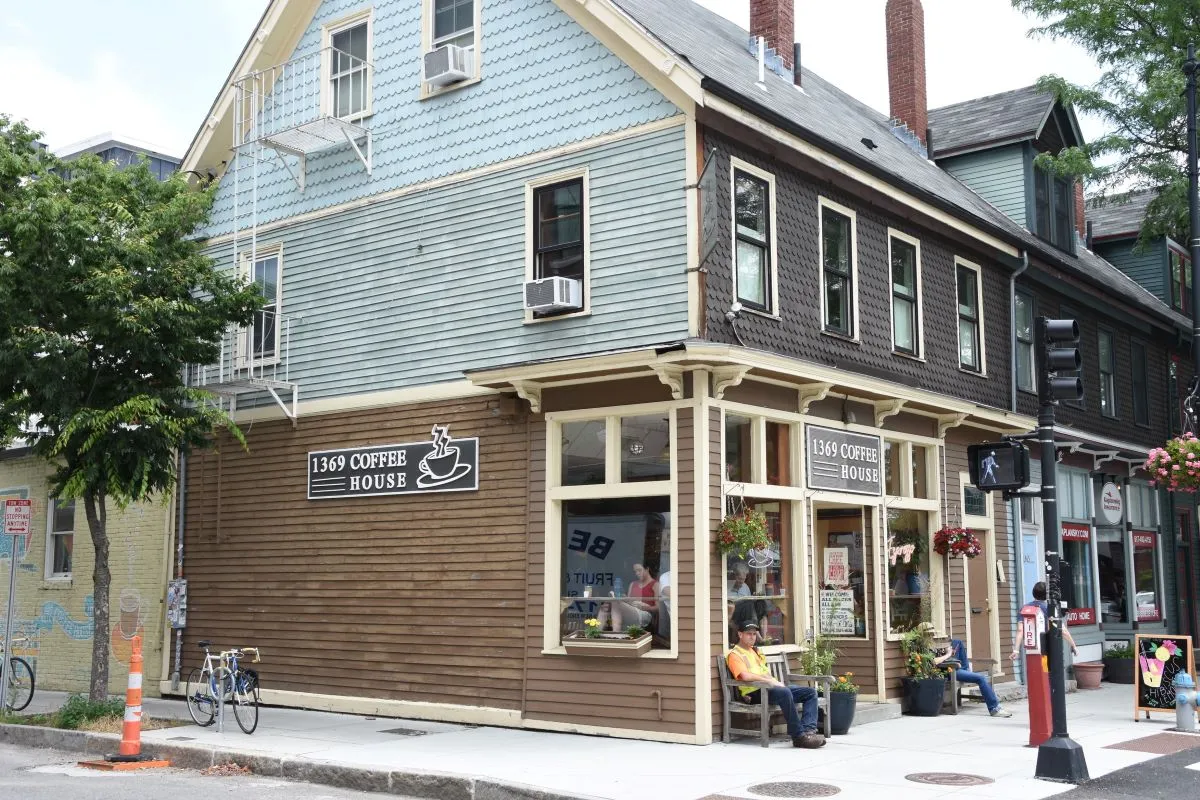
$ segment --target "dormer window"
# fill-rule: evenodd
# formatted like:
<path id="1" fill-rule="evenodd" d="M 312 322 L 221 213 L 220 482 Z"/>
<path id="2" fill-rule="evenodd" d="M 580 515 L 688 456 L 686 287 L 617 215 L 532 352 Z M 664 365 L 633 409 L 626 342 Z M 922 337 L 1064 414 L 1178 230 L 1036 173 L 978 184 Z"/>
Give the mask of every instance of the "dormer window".
<path id="1" fill-rule="evenodd" d="M 1173 308 L 1185 314 L 1189 313 L 1192 304 L 1191 291 L 1191 271 L 1189 258 L 1173 249 L 1169 249 L 1169 259 L 1171 294 L 1171 304 Z"/>
<path id="2" fill-rule="evenodd" d="M 1074 190 L 1073 181 L 1068 178 L 1056 177 L 1035 165 L 1034 170 L 1035 232 L 1039 237 L 1059 248 L 1070 252 L 1074 252 Z"/>

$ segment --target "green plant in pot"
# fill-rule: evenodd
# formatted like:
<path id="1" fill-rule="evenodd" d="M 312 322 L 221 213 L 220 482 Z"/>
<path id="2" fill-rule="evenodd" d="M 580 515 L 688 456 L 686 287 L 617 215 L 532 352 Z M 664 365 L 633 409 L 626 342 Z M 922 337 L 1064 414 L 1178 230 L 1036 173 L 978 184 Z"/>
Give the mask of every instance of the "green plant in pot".
<path id="1" fill-rule="evenodd" d="M 1105 680 L 1112 683 L 1131 684 L 1135 683 L 1134 670 L 1134 648 L 1127 642 L 1122 642 L 1120 645 L 1106 649 L 1103 658 L 1105 669 Z"/>
<path id="2" fill-rule="evenodd" d="M 718 549 L 723 555 L 734 554 L 744 558 L 751 550 L 761 550 L 769 548 L 772 543 L 765 514 L 755 509 L 747 509 L 741 511 L 730 513 L 719 524 L 715 538 Z"/>
<path id="3" fill-rule="evenodd" d="M 853 723 L 859 686 L 852 682 L 854 676 L 853 672 L 847 672 L 837 677 L 830 686 L 830 728 L 831 734 L 838 735 L 846 734 Z"/>
<path id="4" fill-rule="evenodd" d="M 934 664 L 935 656 L 932 645 L 932 626 L 927 623 L 923 623 L 904 633 L 901 642 L 901 648 L 905 658 L 905 664 L 908 677 L 902 679 L 905 695 L 907 713 L 918 716 L 936 716 L 940 714 L 946 691 L 945 670 Z"/>

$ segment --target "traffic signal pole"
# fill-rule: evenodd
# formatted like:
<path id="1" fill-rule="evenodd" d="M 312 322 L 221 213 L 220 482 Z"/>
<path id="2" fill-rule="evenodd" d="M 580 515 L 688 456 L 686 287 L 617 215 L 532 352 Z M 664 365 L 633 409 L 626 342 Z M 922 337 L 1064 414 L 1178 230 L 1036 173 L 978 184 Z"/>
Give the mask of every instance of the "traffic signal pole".
<path id="1" fill-rule="evenodd" d="M 1052 721 L 1052 736 L 1039 746 L 1035 778 L 1052 781 L 1079 784 L 1090 779 L 1082 747 L 1070 738 L 1067 730 L 1065 668 L 1063 654 L 1060 570 L 1061 532 L 1058 515 L 1056 474 L 1057 454 L 1054 438 L 1056 396 L 1064 396 L 1070 378 L 1054 378 L 1053 373 L 1060 369 L 1070 369 L 1067 353 L 1071 352 L 1078 370 L 1078 350 L 1051 349 L 1050 345 L 1067 343 L 1069 334 L 1074 332 L 1073 340 L 1078 338 L 1076 322 L 1069 320 L 1053 320 L 1048 327 L 1046 317 L 1037 317 L 1035 323 L 1035 352 L 1040 362 L 1038 372 L 1039 388 L 1038 436 L 1041 464 L 1041 499 L 1046 550 L 1049 617 L 1046 637 Z M 1074 377 L 1078 392 L 1082 391 L 1081 381 Z M 1070 323 L 1070 332 L 1065 329 L 1064 323 Z"/>

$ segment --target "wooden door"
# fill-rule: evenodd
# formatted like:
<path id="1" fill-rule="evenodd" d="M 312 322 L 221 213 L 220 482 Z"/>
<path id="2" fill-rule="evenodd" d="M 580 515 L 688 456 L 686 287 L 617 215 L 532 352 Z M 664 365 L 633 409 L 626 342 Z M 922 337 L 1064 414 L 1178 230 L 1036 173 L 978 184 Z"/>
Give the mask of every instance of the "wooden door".
<path id="1" fill-rule="evenodd" d="M 970 658 L 996 660 L 996 654 L 992 652 L 992 632 L 997 629 L 995 601 L 993 597 L 993 578 L 995 571 L 992 562 L 994 552 L 987 539 L 992 534 L 983 530 L 972 531 L 984 545 L 984 552 L 975 558 L 966 559 L 967 585 L 969 602 L 967 610 L 970 630 Z"/>

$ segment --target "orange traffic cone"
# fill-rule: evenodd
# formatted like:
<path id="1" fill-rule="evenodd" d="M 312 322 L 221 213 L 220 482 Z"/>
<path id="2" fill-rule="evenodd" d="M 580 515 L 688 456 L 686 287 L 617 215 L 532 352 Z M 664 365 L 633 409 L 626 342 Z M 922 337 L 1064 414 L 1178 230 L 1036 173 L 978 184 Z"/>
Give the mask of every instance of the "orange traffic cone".
<path id="1" fill-rule="evenodd" d="M 81 766 L 112 770 L 128 770 L 170 766 L 170 762 L 141 754 L 140 732 L 142 716 L 142 669 L 141 636 L 135 636 L 132 641 L 132 648 L 122 735 L 118 754 L 106 756 L 102 761 L 79 762 Z"/>

